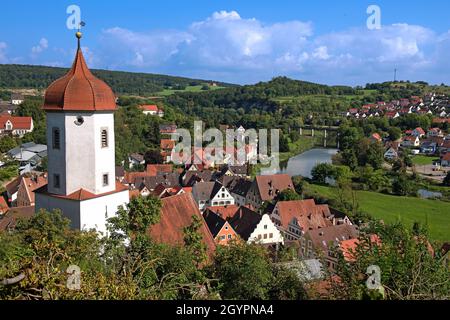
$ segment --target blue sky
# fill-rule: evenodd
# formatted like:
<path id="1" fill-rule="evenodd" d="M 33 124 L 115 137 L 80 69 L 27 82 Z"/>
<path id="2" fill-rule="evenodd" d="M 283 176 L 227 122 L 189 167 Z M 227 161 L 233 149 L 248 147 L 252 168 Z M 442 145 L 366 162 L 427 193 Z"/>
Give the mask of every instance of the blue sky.
<path id="1" fill-rule="evenodd" d="M 86 22 L 82 44 L 89 65 L 93 68 L 159 73 L 225 81 L 236 83 L 251 83 L 268 80 L 275 76 L 285 75 L 293 78 L 329 84 L 363 85 L 367 83 L 392 80 L 394 67 L 398 69 L 399 80 L 423 80 L 433 83 L 450 83 L 450 25 L 448 17 L 450 2 L 446 0 L 409 1 L 354 0 L 336 1 L 316 0 L 312 1 L 226 0 L 158 1 L 64 1 L 10 1 L 3 3 L 0 24 L 0 63 L 12 63 L 69 66 L 73 58 L 76 43 L 73 31 L 66 28 L 67 6 L 74 4 L 80 7 L 82 20 Z M 381 8 L 381 29 L 369 30 L 365 24 L 369 16 L 365 10 L 373 4 Z"/>

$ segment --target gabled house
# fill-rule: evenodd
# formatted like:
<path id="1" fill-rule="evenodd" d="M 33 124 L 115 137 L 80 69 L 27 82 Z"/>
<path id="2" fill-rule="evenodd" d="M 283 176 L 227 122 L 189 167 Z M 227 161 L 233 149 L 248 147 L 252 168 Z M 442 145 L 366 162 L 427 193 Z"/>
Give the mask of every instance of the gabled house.
<path id="1" fill-rule="evenodd" d="M 0 134 L 12 134 L 10 135 L 21 137 L 27 133 L 32 132 L 34 128 L 33 121 L 32 117 L 19 117 L 7 115 L 0 115 Z"/>
<path id="2" fill-rule="evenodd" d="M 414 129 L 411 134 L 414 136 L 421 138 L 421 137 L 425 136 L 425 131 L 420 127 L 418 127 Z"/>
<path id="3" fill-rule="evenodd" d="M 194 198 L 197 203 L 199 209 L 202 210 L 210 206 L 215 206 L 234 205 L 235 203 L 234 199 L 226 187 L 216 180 L 215 182 L 200 182 L 195 184 L 192 189 L 192 193 Z"/>
<path id="4" fill-rule="evenodd" d="M 144 114 L 149 115 L 155 115 L 161 117 L 165 116 L 164 115 L 164 111 L 156 105 L 141 105 L 140 108 Z"/>
<path id="5" fill-rule="evenodd" d="M 172 151 L 175 147 L 175 141 L 170 139 L 161 139 L 160 144 L 161 154 L 163 158 L 163 161 L 167 163 L 172 161 Z"/>
<path id="6" fill-rule="evenodd" d="M 144 155 L 140 153 L 133 153 L 128 156 L 129 167 L 130 169 L 138 165 L 144 165 L 145 163 Z"/>
<path id="7" fill-rule="evenodd" d="M 326 266 L 331 270 L 335 269 L 338 258 L 336 250 L 339 248 L 341 242 L 346 240 L 358 238 L 359 232 L 357 226 L 344 224 L 342 225 L 334 225 L 323 228 L 308 230 L 299 238 L 299 256 L 303 259 L 321 258 L 325 260 Z"/>
<path id="8" fill-rule="evenodd" d="M 396 111 L 389 111 L 385 113 L 385 116 L 390 119 L 394 119 L 399 117 L 401 115 Z"/>
<path id="9" fill-rule="evenodd" d="M 278 201 L 273 208 L 270 215 L 272 219 L 282 233 L 284 238 L 289 241 L 296 240 L 307 231 L 320 228 L 324 228 L 333 225 L 333 218 L 328 205 L 316 205 L 314 199 L 309 199 L 307 200 Z"/>
<path id="10" fill-rule="evenodd" d="M 242 178 L 241 178 L 237 180 L 231 186 L 230 190 L 231 194 L 235 200 L 236 205 L 245 206 L 247 203 L 247 195 L 249 191 L 252 186 L 252 181 Z"/>
<path id="11" fill-rule="evenodd" d="M 17 196 L 16 206 L 20 207 L 33 206 L 35 205 L 35 196 L 34 191 L 39 188 L 47 184 L 48 182 L 47 175 L 46 173 L 42 174 L 32 173 L 34 174 L 27 174 L 21 177 L 21 181 L 19 185 Z"/>
<path id="12" fill-rule="evenodd" d="M 441 129 L 439 128 L 432 128 L 430 129 L 429 129 L 427 133 L 427 137 L 442 137 L 443 135 L 443 133 Z"/>
<path id="13" fill-rule="evenodd" d="M 19 105 L 23 103 L 24 99 L 24 96 L 22 94 L 18 93 L 12 93 L 11 96 L 11 104 L 15 105 Z"/>
<path id="14" fill-rule="evenodd" d="M 450 165 L 450 153 L 448 152 L 442 156 L 441 159 L 441 166 L 445 167 L 449 167 Z"/>
<path id="15" fill-rule="evenodd" d="M 238 235 L 227 220 L 223 217 L 208 209 L 206 209 L 203 216 L 208 227 L 217 245 L 226 245 L 232 241 L 238 241 L 240 240 Z"/>
<path id="16" fill-rule="evenodd" d="M 183 186 L 189 187 L 193 187 L 196 183 L 203 182 L 208 182 L 213 180 L 214 172 L 210 170 L 199 170 L 201 171 L 193 170 L 187 170 L 182 176 L 181 175 L 182 179 L 181 181 Z"/>
<path id="17" fill-rule="evenodd" d="M 293 183 L 290 176 L 286 174 L 278 174 L 274 175 L 256 176 L 255 180 L 253 181 L 252 185 L 247 193 L 246 199 L 246 203 L 257 209 L 261 206 L 264 202 L 271 201 L 281 192 L 288 189 L 294 190 Z"/>
<path id="18" fill-rule="evenodd" d="M 268 214 L 261 215 L 247 207 L 232 205 L 230 206 L 222 206 L 210 207 L 206 210 L 214 213 L 223 219 L 226 220 L 233 229 L 239 236 L 239 238 L 249 243 L 256 243 L 266 245 L 275 245 L 282 244 L 284 241 L 281 233 L 273 222 Z"/>
<path id="19" fill-rule="evenodd" d="M 384 156 L 384 158 L 388 160 L 394 160 L 398 158 L 398 148 L 397 151 L 394 147 L 390 147 L 385 151 Z"/>
<path id="20" fill-rule="evenodd" d="M 417 147 L 420 145 L 420 141 L 418 136 L 412 135 L 410 136 L 408 136 L 404 137 L 401 143 L 401 146 L 404 147 Z"/>
<path id="21" fill-rule="evenodd" d="M 160 128 L 160 134 L 165 135 L 170 135 L 176 133 L 177 129 L 177 125 L 175 124 L 162 124 L 164 125 L 160 125 L 159 130 Z"/>

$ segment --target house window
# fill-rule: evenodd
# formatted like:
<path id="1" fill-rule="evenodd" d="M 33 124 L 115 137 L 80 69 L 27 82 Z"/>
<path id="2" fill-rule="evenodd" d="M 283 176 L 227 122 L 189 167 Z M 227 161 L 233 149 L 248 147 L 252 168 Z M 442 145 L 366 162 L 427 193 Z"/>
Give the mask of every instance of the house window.
<path id="1" fill-rule="evenodd" d="M 108 130 L 106 128 L 102 128 L 101 131 L 101 147 L 104 148 L 108 147 Z"/>
<path id="2" fill-rule="evenodd" d="M 231 239 L 232 237 L 232 235 L 228 235 L 228 239 Z"/>
<path id="3" fill-rule="evenodd" d="M 107 174 L 103 174 L 103 186 L 108 186 L 109 184 L 109 175 Z"/>
<path id="4" fill-rule="evenodd" d="M 267 239 L 267 234 L 264 234 L 264 239 Z"/>
<path id="5" fill-rule="evenodd" d="M 60 175 L 58 174 L 54 174 L 53 179 L 53 184 L 54 188 L 60 188 Z"/>
<path id="6" fill-rule="evenodd" d="M 53 128 L 52 133 L 52 143 L 53 149 L 60 149 L 60 129 L 58 128 Z"/>
<path id="7" fill-rule="evenodd" d="M 264 225 L 264 229 L 267 229 L 267 225 Z"/>
<path id="8" fill-rule="evenodd" d="M 269 238 L 273 238 L 273 233 L 270 233 L 269 236 Z"/>
<path id="9" fill-rule="evenodd" d="M 220 240 L 225 240 L 226 237 L 223 235 L 224 236 L 220 236 Z"/>

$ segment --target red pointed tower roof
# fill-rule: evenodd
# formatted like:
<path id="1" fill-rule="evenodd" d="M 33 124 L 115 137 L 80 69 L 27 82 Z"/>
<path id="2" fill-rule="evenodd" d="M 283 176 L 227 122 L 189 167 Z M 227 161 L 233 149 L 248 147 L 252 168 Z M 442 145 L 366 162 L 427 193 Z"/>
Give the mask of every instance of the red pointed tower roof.
<path id="1" fill-rule="evenodd" d="M 111 88 L 103 81 L 95 77 L 89 69 L 83 56 L 80 44 L 81 33 L 77 32 L 78 43 L 78 47 L 75 59 L 71 68 L 67 74 L 53 82 L 46 90 L 43 109 L 47 111 L 111 111 L 116 110 L 115 96 Z"/>

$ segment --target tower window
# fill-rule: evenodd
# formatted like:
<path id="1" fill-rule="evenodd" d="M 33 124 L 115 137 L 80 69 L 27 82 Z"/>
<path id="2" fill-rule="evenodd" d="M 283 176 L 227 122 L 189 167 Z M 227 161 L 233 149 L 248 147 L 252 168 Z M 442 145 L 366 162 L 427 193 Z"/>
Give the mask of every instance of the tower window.
<path id="1" fill-rule="evenodd" d="M 53 149 L 60 149 L 60 132 L 59 128 L 53 128 L 52 133 L 52 143 Z"/>
<path id="2" fill-rule="evenodd" d="M 109 184 L 109 175 L 107 174 L 103 174 L 103 186 L 108 186 Z"/>
<path id="3" fill-rule="evenodd" d="M 53 177 L 53 184 L 54 188 L 60 188 L 60 175 L 58 174 L 54 174 Z"/>
<path id="4" fill-rule="evenodd" d="M 108 130 L 104 128 L 105 129 L 101 129 L 101 147 L 104 148 L 108 147 Z"/>

